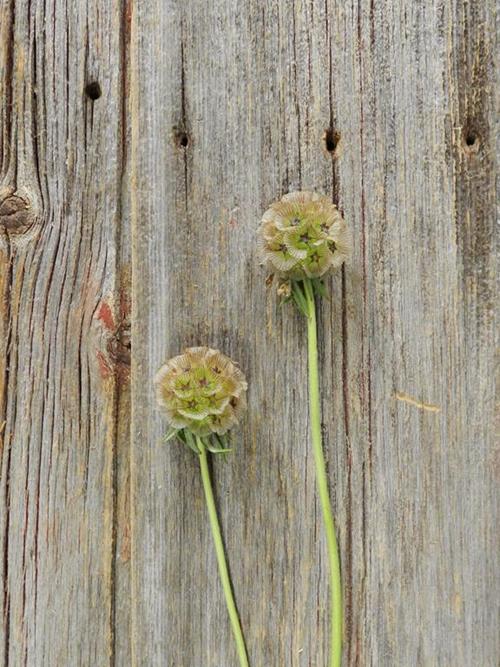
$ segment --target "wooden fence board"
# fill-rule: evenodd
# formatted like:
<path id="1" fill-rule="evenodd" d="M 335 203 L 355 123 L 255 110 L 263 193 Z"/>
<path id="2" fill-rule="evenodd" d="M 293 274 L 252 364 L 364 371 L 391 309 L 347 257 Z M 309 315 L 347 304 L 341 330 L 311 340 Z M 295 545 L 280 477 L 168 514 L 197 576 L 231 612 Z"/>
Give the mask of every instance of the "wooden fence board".
<path id="1" fill-rule="evenodd" d="M 115 641 L 123 634 L 128 645 L 130 634 L 124 621 L 122 633 L 113 629 L 115 617 L 125 620 L 128 597 L 118 611 L 115 607 L 115 579 L 126 577 L 126 567 L 114 557 L 123 535 L 117 519 L 117 496 L 123 504 L 127 486 L 117 495 L 118 434 L 123 426 L 123 411 L 119 410 L 120 386 L 126 387 L 126 256 L 129 250 L 121 250 L 120 239 L 123 233 L 121 199 L 124 172 L 122 7 L 119 2 L 104 8 L 100 2 L 28 2 L 0 2 L 0 57 L 1 77 L 0 110 L 0 411 L 1 437 L 0 528 L 2 622 L 0 626 L 0 660 L 7 665 L 105 665 L 113 655 Z M 128 413 L 126 424 L 125 454 L 128 458 Z"/>
<path id="2" fill-rule="evenodd" d="M 253 667 L 318 667 L 327 661 L 327 564 L 309 440 L 304 321 L 291 307 L 280 308 L 257 258 L 256 229 L 263 210 L 283 193 L 300 188 L 321 191 L 338 203 L 353 233 L 353 261 L 329 280 L 330 298 L 322 303 L 319 319 L 325 449 L 341 551 L 345 600 L 345 666 L 496 666 L 499 657 L 498 454 L 494 440 L 495 247 L 496 161 L 498 150 L 494 0 L 356 1 L 117 0 L 112 2 L 0 0 L 0 600 L 0 661 L 6 665 L 131 665 L 185 667 L 234 667 L 236 656 L 218 577 L 196 458 L 176 445 L 161 443 L 166 424 L 155 406 L 152 378 L 161 362 L 189 345 L 208 343 L 238 360 L 249 380 L 249 409 L 236 436 L 238 451 L 228 462 L 213 461 L 212 472 L 235 593 Z"/>

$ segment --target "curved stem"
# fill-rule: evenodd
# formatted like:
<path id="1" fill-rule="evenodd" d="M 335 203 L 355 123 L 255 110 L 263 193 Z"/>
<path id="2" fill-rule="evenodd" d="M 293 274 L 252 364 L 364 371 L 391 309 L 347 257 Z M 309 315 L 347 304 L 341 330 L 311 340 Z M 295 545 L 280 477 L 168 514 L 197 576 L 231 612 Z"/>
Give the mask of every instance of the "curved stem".
<path id="1" fill-rule="evenodd" d="M 201 439 L 197 437 L 196 442 L 200 452 L 200 465 L 201 473 L 212 534 L 215 547 L 221 581 L 232 628 L 237 647 L 237 651 L 241 667 L 248 667 L 249 665 L 246 649 L 238 614 L 233 595 L 224 549 L 210 478 L 206 449 Z"/>
<path id="2" fill-rule="evenodd" d="M 316 477 L 326 534 L 330 576 L 331 623 L 329 667 L 340 667 L 342 655 L 342 628 L 343 624 L 342 593 L 339 553 L 336 539 L 333 515 L 329 496 L 325 462 L 322 445 L 318 363 L 317 332 L 314 291 L 310 279 L 305 279 L 304 285 L 307 308 L 309 389 L 311 432 L 316 471 Z"/>

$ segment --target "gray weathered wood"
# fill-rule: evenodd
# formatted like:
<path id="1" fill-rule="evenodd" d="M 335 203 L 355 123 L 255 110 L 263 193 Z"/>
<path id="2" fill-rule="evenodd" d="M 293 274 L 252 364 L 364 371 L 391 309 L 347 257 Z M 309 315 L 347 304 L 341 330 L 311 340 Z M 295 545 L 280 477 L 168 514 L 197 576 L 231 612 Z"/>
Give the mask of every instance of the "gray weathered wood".
<path id="1" fill-rule="evenodd" d="M 351 264 L 329 281 L 331 298 L 320 306 L 320 330 L 325 444 L 341 550 L 346 612 L 344 665 L 495 666 L 500 656 L 498 633 L 498 455 L 493 442 L 494 257 L 495 179 L 498 127 L 494 94 L 495 16 L 493 0 L 321 1 L 137 0 L 115 2 L 0 0 L 0 555 L 0 661 L 7 665 L 130 665 L 186 667 L 235 667 L 236 657 L 219 581 L 195 457 L 177 446 L 161 444 L 166 425 L 155 406 L 151 379 L 160 363 L 187 345 L 204 343 L 220 348 L 240 363 L 249 380 L 249 410 L 238 433 L 239 451 L 226 463 L 214 461 L 213 478 L 236 596 L 253 667 L 320 667 L 326 664 L 327 630 L 325 549 L 309 445 L 304 321 L 290 308 L 281 309 L 258 264 L 255 231 L 267 204 L 291 189 L 310 188 L 333 196 L 353 231 L 354 255 Z M 89 82 L 98 81 L 103 94 L 93 102 L 83 91 Z M 130 317 L 132 321 L 131 384 L 129 388 Z"/>
<path id="2" fill-rule="evenodd" d="M 127 594 L 118 605 L 115 594 L 127 589 L 126 480 L 128 437 L 126 333 L 126 263 L 129 252 L 121 205 L 121 190 L 124 186 L 124 62 L 123 9 L 119 3 L 106 9 L 101 2 L 38 2 L 1 0 L 0 5 L 0 419 L 0 522 L 1 584 L 0 662 L 7 665 L 105 665 L 116 655 L 128 655 Z M 98 81 L 103 95 L 94 101 L 84 93 L 86 85 Z"/>
<path id="3" fill-rule="evenodd" d="M 346 605 L 346 665 L 494 665 L 497 661 L 494 474 L 491 425 L 493 411 L 491 234 L 494 214 L 494 121 L 492 103 L 493 3 L 427 2 L 193 2 L 138 2 L 134 21 L 133 184 L 134 345 L 133 374 L 133 639 L 136 664 L 232 666 L 236 664 L 202 500 L 196 461 L 181 449 L 160 444 L 165 425 L 154 407 L 150 379 L 161 361 L 187 344 L 206 343 L 220 347 L 240 362 L 250 381 L 249 414 L 241 431 L 239 452 L 228 465 L 216 463 L 214 474 L 235 589 L 253 665 L 326 665 L 326 569 L 307 428 L 304 322 L 289 309 L 279 310 L 257 264 L 255 230 L 261 213 L 271 201 L 290 189 L 310 188 L 331 194 L 339 203 L 353 231 L 355 251 L 351 266 L 331 280 L 332 299 L 322 306 L 321 321 L 325 439 L 342 552 Z M 341 137 L 333 155 L 324 150 L 323 134 L 329 127 Z M 178 141 L 185 131 L 189 144 Z"/>

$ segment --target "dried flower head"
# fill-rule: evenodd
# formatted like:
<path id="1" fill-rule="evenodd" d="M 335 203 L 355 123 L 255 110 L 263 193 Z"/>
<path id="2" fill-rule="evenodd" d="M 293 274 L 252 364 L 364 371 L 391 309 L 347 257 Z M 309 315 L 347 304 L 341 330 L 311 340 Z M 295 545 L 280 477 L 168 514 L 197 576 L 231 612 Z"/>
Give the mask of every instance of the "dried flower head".
<path id="1" fill-rule="evenodd" d="M 279 275 L 288 279 L 299 280 L 306 278 L 320 278 L 330 269 L 339 267 L 350 255 L 350 240 L 346 224 L 335 205 L 326 197 L 312 192 L 294 192 L 286 195 L 279 201 L 272 204 L 263 216 L 259 230 L 259 238 L 264 258 L 269 268 Z"/>
<path id="2" fill-rule="evenodd" d="M 202 437 L 214 434 L 223 435 L 238 422 L 240 414 L 244 410 L 247 385 L 244 375 L 232 361 L 220 352 L 206 347 L 193 347 L 185 350 L 182 354 L 167 361 L 158 371 L 154 380 L 157 392 L 158 403 L 163 409 L 171 426 L 175 429 L 186 429 L 195 435 Z"/>

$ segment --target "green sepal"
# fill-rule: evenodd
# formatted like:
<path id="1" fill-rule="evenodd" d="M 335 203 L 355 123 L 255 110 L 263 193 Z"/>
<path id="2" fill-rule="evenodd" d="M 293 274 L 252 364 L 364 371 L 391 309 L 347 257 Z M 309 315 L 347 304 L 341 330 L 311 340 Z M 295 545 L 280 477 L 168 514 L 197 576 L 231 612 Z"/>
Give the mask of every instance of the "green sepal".
<path id="1" fill-rule="evenodd" d="M 318 278 L 315 278 L 311 280 L 314 292 L 318 297 L 327 298 L 328 298 L 328 294 L 326 288 L 322 279 Z"/>
<path id="2" fill-rule="evenodd" d="M 294 281 L 292 284 L 292 295 L 295 302 L 299 310 L 303 315 L 307 317 L 309 316 L 307 304 L 304 293 L 302 287 L 302 281 Z"/>
<path id="3" fill-rule="evenodd" d="M 217 434 L 213 434 L 210 438 L 205 441 L 205 445 L 209 451 L 215 454 L 222 454 L 227 453 L 233 451 L 228 445 L 228 437 L 226 433 L 222 436 Z"/>
<path id="4" fill-rule="evenodd" d="M 188 429 L 184 429 L 183 433 L 185 437 L 184 443 L 194 452 L 199 455 L 200 453 L 199 449 L 196 442 L 195 438 L 192 433 Z"/>
<path id="5" fill-rule="evenodd" d="M 200 438 L 203 445 L 209 451 L 214 454 L 220 454 L 224 455 L 232 451 L 232 449 L 229 445 L 229 434 L 219 435 L 214 433 L 207 437 Z M 200 455 L 200 450 L 197 443 L 197 439 L 190 430 L 186 428 L 182 429 L 176 429 L 171 427 L 164 438 L 164 443 L 176 437 L 187 447 L 196 454 Z"/>
<path id="6" fill-rule="evenodd" d="M 176 437 L 179 437 L 179 430 L 173 427 L 171 427 L 165 435 L 162 442 L 166 443 L 170 441 L 172 439 Z"/>
<path id="7" fill-rule="evenodd" d="M 177 436 L 182 443 L 186 445 L 186 437 L 184 431 L 184 429 L 181 429 L 177 431 Z"/>
<path id="8" fill-rule="evenodd" d="M 221 454 L 228 453 L 232 451 L 232 449 L 224 449 L 215 447 L 211 444 L 206 443 L 206 446 L 209 451 L 214 454 Z"/>
<path id="9" fill-rule="evenodd" d="M 293 298 L 293 296 L 291 293 L 289 296 L 283 297 L 280 300 L 278 305 L 282 307 L 285 304 L 289 303 Z"/>

